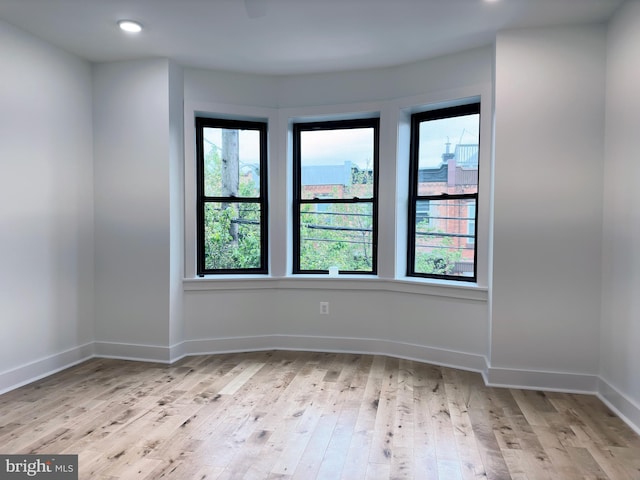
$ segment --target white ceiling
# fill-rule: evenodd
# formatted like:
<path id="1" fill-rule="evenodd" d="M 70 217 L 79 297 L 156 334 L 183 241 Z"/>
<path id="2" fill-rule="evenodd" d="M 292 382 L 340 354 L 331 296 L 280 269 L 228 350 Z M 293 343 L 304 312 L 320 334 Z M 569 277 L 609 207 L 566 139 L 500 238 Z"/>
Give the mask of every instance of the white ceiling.
<path id="1" fill-rule="evenodd" d="M 0 18 L 68 51 L 94 62 L 101 62 L 151 57 L 168 57 L 185 66 L 265 74 L 293 74 L 384 67 L 412 62 L 493 43 L 497 31 L 507 28 L 602 22 L 606 21 L 623 0 L 498 0 L 492 3 L 479 0 L 0 0 Z M 136 37 L 119 32 L 116 21 L 123 18 L 139 20 L 146 28 Z"/>

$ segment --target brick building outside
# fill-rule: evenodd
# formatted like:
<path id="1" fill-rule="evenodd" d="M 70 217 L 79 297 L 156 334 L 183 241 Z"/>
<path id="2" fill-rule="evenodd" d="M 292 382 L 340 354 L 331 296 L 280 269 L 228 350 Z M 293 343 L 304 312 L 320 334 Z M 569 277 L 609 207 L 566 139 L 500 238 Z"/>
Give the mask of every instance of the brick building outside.
<path id="1" fill-rule="evenodd" d="M 463 276 L 474 271 L 476 201 L 467 199 L 443 199 L 418 200 L 416 215 L 416 254 L 436 254 L 445 250 L 453 253 L 455 263 L 450 273 Z M 420 168 L 418 172 L 418 195 L 449 195 L 477 193 L 478 179 L 478 157 L 479 149 L 477 144 L 457 144 L 451 152 L 451 144 L 446 144 L 439 165 L 426 168 Z M 310 165 L 302 167 L 302 198 L 310 199 L 349 198 L 355 197 L 366 198 L 372 195 L 373 174 L 371 170 L 362 169 L 350 161 L 346 161 L 342 164 L 332 165 Z"/>

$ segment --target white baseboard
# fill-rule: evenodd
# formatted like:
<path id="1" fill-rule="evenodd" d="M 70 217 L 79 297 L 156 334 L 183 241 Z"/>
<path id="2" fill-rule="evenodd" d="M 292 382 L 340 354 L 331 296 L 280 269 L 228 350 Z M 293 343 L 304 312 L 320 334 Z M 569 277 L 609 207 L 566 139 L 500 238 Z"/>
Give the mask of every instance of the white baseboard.
<path id="1" fill-rule="evenodd" d="M 118 359 L 140 361 L 160 363 L 170 363 L 174 361 L 171 356 L 171 348 L 166 346 L 160 346 L 111 342 L 95 342 L 95 356 L 102 358 L 114 358 Z"/>
<path id="2" fill-rule="evenodd" d="M 598 391 L 597 396 L 613 411 L 640 436 L 640 405 L 631 399 L 601 377 L 599 377 Z"/>
<path id="3" fill-rule="evenodd" d="M 291 350 L 384 355 L 473 371 L 481 372 L 485 370 L 486 361 L 483 355 L 468 353 L 389 340 L 361 338 L 329 337 L 285 335 L 266 335 L 264 336 L 217 338 L 184 341 L 180 348 L 182 356 L 239 352 L 273 350 Z"/>
<path id="4" fill-rule="evenodd" d="M 185 342 L 180 342 L 175 344 L 170 347 L 170 363 L 173 363 L 188 355 L 185 351 Z"/>
<path id="5" fill-rule="evenodd" d="M 596 394 L 598 387 L 598 376 L 594 375 L 573 373 L 537 371 L 488 367 L 486 372 L 485 383 L 489 386 L 511 388 L 543 390 L 571 393 L 581 393 Z"/>
<path id="6" fill-rule="evenodd" d="M 94 343 L 90 342 L 28 363 L 23 365 L 0 373 L 0 394 L 7 392 L 38 380 L 58 372 L 89 359 L 94 356 Z"/>

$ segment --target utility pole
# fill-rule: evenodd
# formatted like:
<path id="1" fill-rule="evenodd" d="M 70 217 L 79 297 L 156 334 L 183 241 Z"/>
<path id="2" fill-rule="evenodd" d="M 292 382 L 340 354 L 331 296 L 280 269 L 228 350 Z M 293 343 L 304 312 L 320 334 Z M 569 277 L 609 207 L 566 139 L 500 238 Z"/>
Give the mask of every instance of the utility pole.
<path id="1" fill-rule="evenodd" d="M 239 190 L 239 131 L 235 129 L 222 129 L 222 136 L 222 196 L 231 197 L 237 197 Z M 238 237 L 238 223 L 231 221 L 229 232 L 233 243 L 237 245 Z M 229 205 L 227 204 L 222 206 L 225 210 Z"/>

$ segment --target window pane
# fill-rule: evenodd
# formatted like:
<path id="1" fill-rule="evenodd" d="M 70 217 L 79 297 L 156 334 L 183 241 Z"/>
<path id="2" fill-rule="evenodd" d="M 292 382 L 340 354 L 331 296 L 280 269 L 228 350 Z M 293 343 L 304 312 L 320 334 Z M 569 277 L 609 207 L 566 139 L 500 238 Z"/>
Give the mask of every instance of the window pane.
<path id="1" fill-rule="evenodd" d="M 476 217 L 476 209 L 475 202 L 467 202 L 467 233 L 471 237 L 467 238 L 467 243 L 471 244 L 475 243 Z"/>
<path id="2" fill-rule="evenodd" d="M 203 132 L 204 162 L 204 188 L 205 196 L 214 197 L 244 197 L 255 198 L 260 195 L 260 132 L 256 130 L 232 129 L 204 127 Z"/>
<path id="3" fill-rule="evenodd" d="M 301 195 L 303 199 L 324 198 L 341 199 L 358 197 L 369 199 L 373 197 L 374 161 L 374 128 L 358 128 L 346 129 L 337 129 L 300 131 L 301 167 Z"/>
<path id="4" fill-rule="evenodd" d="M 478 177 L 479 135 L 479 114 L 472 114 L 433 120 L 422 121 L 419 126 L 418 179 L 418 195 L 433 195 L 461 193 L 477 193 Z"/>
<path id="5" fill-rule="evenodd" d="M 320 204 L 301 204 L 300 240 L 300 270 L 328 270 L 330 266 L 338 266 L 341 271 L 356 271 L 371 272 L 373 254 L 372 229 L 373 219 L 371 203 L 346 204 L 342 203 L 324 203 Z"/>
<path id="6" fill-rule="evenodd" d="M 475 232 L 475 213 L 476 203 L 475 199 L 456 200 L 429 200 L 428 205 L 428 215 L 424 216 L 424 208 L 417 207 L 416 212 L 415 257 L 415 273 L 465 276 L 474 277 L 474 262 L 475 250 L 473 245 Z M 470 225 L 473 225 L 473 230 L 469 232 Z"/>
<path id="7" fill-rule="evenodd" d="M 260 207 L 259 203 L 230 203 L 213 202 L 205 204 L 204 221 L 204 243 L 205 269 L 239 269 L 260 268 L 261 252 Z"/>

